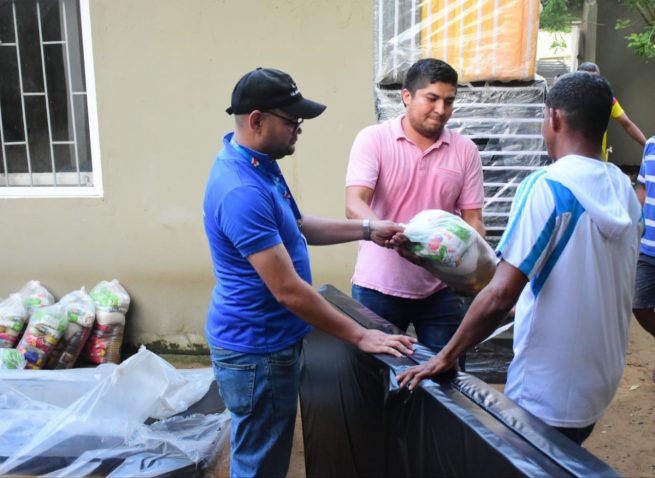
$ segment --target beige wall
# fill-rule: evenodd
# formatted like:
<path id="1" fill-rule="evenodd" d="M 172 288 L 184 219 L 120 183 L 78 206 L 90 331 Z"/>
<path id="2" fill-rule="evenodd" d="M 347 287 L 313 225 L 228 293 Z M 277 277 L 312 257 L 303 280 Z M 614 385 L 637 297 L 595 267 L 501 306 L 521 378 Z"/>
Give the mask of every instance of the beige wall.
<path id="1" fill-rule="evenodd" d="M 203 327 L 212 283 L 211 264 L 202 224 L 202 199 L 206 177 L 224 133 L 231 129 L 231 119 L 225 112 L 233 85 L 243 73 L 257 66 L 277 67 L 292 74 L 304 95 L 329 105 L 323 116 L 306 123 L 295 155 L 281 162 L 302 211 L 343 218 L 344 210 L 344 177 L 350 143 L 360 128 L 374 121 L 372 85 L 372 2 L 341 0 L 222 0 L 90 0 L 104 191 L 103 199 L 0 199 L 0 216 L 5 227 L 0 228 L 0 297 L 5 297 L 31 279 L 40 280 L 58 297 L 85 284 L 88 290 L 100 280 L 118 278 L 132 296 L 133 304 L 128 316 L 128 341 L 132 343 L 163 344 L 189 351 L 204 343 Z M 356 244 L 311 249 L 315 285 L 331 283 L 348 292 Z"/>
<path id="2" fill-rule="evenodd" d="M 626 113 L 648 138 L 655 134 L 655 62 L 638 57 L 627 46 L 626 35 L 639 30 L 638 28 L 618 31 L 614 29 L 617 18 L 632 19 L 639 28 L 644 24 L 642 19 L 636 14 L 631 13 L 626 7 L 613 2 L 598 2 L 598 20 L 596 42 L 596 60 L 601 70 L 601 74 L 609 79 L 615 94 Z M 630 138 L 616 121 L 610 121 L 608 132 L 608 144 L 612 145 L 613 153 L 609 159 L 617 164 L 637 166 L 641 163 L 643 148 Z"/>

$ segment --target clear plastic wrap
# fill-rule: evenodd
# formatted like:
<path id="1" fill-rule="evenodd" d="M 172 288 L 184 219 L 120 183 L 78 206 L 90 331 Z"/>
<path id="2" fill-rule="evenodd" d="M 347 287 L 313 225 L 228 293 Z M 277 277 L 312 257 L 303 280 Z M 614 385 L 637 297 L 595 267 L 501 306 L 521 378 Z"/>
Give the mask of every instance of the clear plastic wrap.
<path id="1" fill-rule="evenodd" d="M 458 71 L 460 82 L 487 81 L 533 80 L 535 73 L 540 0 L 378 0 L 375 5 L 375 83 L 381 85 L 400 85 L 408 68 L 418 59 L 432 57 L 446 61 Z"/>
<path id="2" fill-rule="evenodd" d="M 401 85 L 410 66 L 420 58 L 433 57 L 445 60 L 458 71 L 460 84 L 453 114 L 446 127 L 474 141 L 480 151 L 483 164 L 485 201 L 483 212 L 489 242 L 495 243 L 506 226 L 512 201 L 517 187 L 527 175 L 550 162 L 541 135 L 544 102 L 547 86 L 544 79 L 535 74 L 539 0 L 378 0 L 375 4 L 375 52 L 374 65 L 376 114 L 380 121 L 396 117 L 405 112 L 401 97 Z"/>
<path id="3" fill-rule="evenodd" d="M 0 450 L 0 475 L 45 475 L 55 477 L 84 476 L 157 476 L 175 472 L 180 476 L 193 476 L 192 472 L 184 473 L 179 470 L 195 470 L 226 444 L 229 437 L 229 416 L 228 412 L 200 414 L 185 412 L 207 394 L 213 381 L 212 369 L 177 370 L 158 356 L 144 349 L 119 365 L 107 364 L 91 369 L 78 369 L 51 371 L 0 371 Z"/>

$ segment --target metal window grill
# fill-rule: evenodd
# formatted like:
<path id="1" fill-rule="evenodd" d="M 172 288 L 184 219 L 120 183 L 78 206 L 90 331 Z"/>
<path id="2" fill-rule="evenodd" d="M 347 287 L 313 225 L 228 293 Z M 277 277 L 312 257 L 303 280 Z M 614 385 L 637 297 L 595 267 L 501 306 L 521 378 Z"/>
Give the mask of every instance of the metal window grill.
<path id="1" fill-rule="evenodd" d="M 92 187 L 96 184 L 89 122 L 89 108 L 85 72 L 80 5 L 77 0 L 0 0 L 0 188 L 41 187 Z"/>

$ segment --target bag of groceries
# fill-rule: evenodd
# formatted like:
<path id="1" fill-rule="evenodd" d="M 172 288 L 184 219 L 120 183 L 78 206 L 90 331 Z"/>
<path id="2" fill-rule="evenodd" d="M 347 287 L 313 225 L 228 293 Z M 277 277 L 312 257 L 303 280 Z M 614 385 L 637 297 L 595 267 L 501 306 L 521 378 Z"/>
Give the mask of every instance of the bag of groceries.
<path id="1" fill-rule="evenodd" d="M 125 316 L 130 305 L 130 295 L 115 278 L 112 282 L 102 281 L 93 288 L 90 295 L 95 304 L 96 314 L 96 320 L 83 352 L 83 356 L 88 360 L 96 364 L 109 363 L 119 364 L 121 348 L 123 341 L 125 325 Z"/>
<path id="2" fill-rule="evenodd" d="M 475 295 L 487 285 L 495 273 L 497 260 L 494 252 L 486 241 L 468 224 L 460 217 L 442 210 L 435 209 L 420 212 L 405 226 L 404 234 L 411 242 L 405 246 L 419 258 L 422 259 L 421 265 L 446 284 L 461 294 Z"/>
<path id="3" fill-rule="evenodd" d="M 18 294 L 12 294 L 10 297 L 0 302 L 0 348 L 11 348 L 15 347 L 24 328 L 25 323 L 28 317 L 27 311 L 23 303 L 23 298 Z"/>

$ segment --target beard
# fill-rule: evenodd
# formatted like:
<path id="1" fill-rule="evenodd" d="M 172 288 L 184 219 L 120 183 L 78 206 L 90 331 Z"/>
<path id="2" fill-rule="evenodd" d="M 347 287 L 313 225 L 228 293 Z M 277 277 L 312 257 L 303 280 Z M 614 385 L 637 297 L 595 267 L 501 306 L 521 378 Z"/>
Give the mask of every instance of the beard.
<path id="1" fill-rule="evenodd" d="M 289 144 L 288 145 L 275 147 L 266 152 L 271 159 L 277 160 L 289 155 L 292 155 L 295 151 L 295 144 Z"/>
<path id="2" fill-rule="evenodd" d="M 445 124 L 443 123 L 433 126 L 427 126 L 423 123 L 416 125 L 412 125 L 415 131 L 416 131 L 422 136 L 427 138 L 431 138 L 438 139 L 441 135 L 443 131 Z"/>

